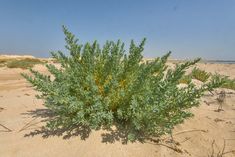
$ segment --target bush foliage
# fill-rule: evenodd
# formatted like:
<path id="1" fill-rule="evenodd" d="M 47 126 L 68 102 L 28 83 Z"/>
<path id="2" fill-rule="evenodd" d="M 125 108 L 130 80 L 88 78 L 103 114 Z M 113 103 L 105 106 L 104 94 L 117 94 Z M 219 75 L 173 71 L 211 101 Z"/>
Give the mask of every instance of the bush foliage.
<path id="1" fill-rule="evenodd" d="M 133 140 L 139 138 L 153 136 L 158 136 L 163 134 L 170 133 L 173 127 L 192 115 L 188 109 L 199 105 L 199 100 L 205 91 L 220 87 L 224 82 L 224 78 L 217 75 L 213 76 L 211 81 L 198 88 L 189 80 L 187 87 L 178 88 L 179 81 L 184 75 L 186 69 L 199 61 L 199 59 L 181 64 L 177 64 L 176 68 L 170 69 L 167 67 L 166 62 L 170 54 L 170 52 L 160 58 L 156 58 L 154 61 L 145 63 L 141 62 L 143 58 L 142 53 L 144 49 L 145 39 L 138 45 L 131 41 L 128 55 L 124 49 L 124 43 L 120 42 L 107 41 L 101 49 L 99 45 L 96 41 L 92 43 L 87 43 L 84 45 L 78 44 L 78 39 L 63 26 L 66 43 L 66 47 L 70 53 L 69 57 L 65 55 L 60 51 L 52 53 L 53 58 L 61 64 L 61 68 L 57 68 L 51 64 L 46 65 L 49 71 L 53 77 L 45 75 L 31 69 L 34 77 L 24 74 L 23 75 L 41 94 L 37 97 L 45 100 L 45 106 L 53 112 L 55 116 L 49 121 L 47 126 L 51 129 L 64 128 L 79 125 L 88 127 L 92 129 L 109 128 L 115 125 L 119 125 L 126 129 L 128 139 Z"/>
<path id="2" fill-rule="evenodd" d="M 179 81 L 179 83 L 185 84 L 189 84 L 192 80 L 192 76 L 190 75 L 183 75 Z"/>
<path id="3" fill-rule="evenodd" d="M 203 82 L 205 82 L 210 78 L 210 74 L 203 70 L 199 70 L 201 69 L 195 67 L 192 71 L 191 75 L 193 79 L 195 79 L 199 80 Z"/>
<path id="4" fill-rule="evenodd" d="M 35 58 L 26 58 L 22 59 L 13 59 L 8 62 L 6 62 L 6 66 L 9 68 L 17 68 L 26 69 L 31 68 L 36 64 L 43 64 L 44 62 L 39 59 Z"/>
<path id="5" fill-rule="evenodd" d="M 225 82 L 222 86 L 223 88 L 227 88 L 230 89 L 235 90 L 235 79 L 231 79 L 227 78 L 226 77 Z"/>

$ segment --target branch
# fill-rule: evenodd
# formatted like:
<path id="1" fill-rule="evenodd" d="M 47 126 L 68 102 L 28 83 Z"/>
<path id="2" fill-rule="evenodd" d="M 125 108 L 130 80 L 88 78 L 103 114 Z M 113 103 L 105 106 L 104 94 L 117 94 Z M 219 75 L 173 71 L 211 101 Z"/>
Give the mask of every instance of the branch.
<path id="1" fill-rule="evenodd" d="M 1 126 L 7 130 L 7 132 L 11 132 L 12 130 L 2 124 L 0 124 L 0 126 Z"/>
<path id="2" fill-rule="evenodd" d="M 29 122 L 25 124 L 27 125 L 25 125 L 17 132 L 20 132 L 30 127 L 31 126 L 35 125 L 39 123 L 40 123 L 40 122 L 32 124 L 30 123 L 37 119 L 37 117 L 33 119 Z"/>
<path id="3" fill-rule="evenodd" d="M 172 135 L 177 135 L 188 132 L 193 132 L 197 131 L 204 132 L 205 133 L 209 131 L 207 130 L 197 129 L 193 129 L 191 130 L 187 130 L 179 132 L 178 132 Z"/>

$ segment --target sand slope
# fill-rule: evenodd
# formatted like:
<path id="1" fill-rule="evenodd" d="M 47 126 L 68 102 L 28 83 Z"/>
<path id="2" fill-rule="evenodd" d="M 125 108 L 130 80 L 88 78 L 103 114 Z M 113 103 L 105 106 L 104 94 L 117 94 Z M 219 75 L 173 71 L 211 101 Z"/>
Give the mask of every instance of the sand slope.
<path id="1" fill-rule="evenodd" d="M 213 140 L 215 140 L 214 148 L 216 152 L 222 150 L 224 138 L 226 142 L 225 152 L 235 149 L 235 91 L 230 90 L 226 90 L 226 101 L 223 107 L 224 111 L 220 112 L 215 112 L 219 104 L 215 100 L 216 96 L 206 95 L 202 100 L 200 107 L 191 109 L 195 113 L 195 117 L 188 119 L 182 124 L 177 126 L 174 130 L 173 137 L 177 144 L 171 142 L 169 137 L 161 137 L 166 139 L 158 143 L 150 141 L 143 143 L 138 142 L 134 143 L 122 144 L 122 142 L 117 140 L 112 141 L 112 136 L 104 141 L 101 135 L 106 131 L 92 131 L 89 137 L 84 140 L 78 135 L 59 134 L 60 132 L 51 133 L 41 130 L 44 124 L 43 119 L 47 115 L 47 111 L 43 105 L 43 101 L 38 100 L 34 97 L 36 93 L 24 79 L 20 75 L 21 72 L 28 72 L 27 70 L 15 69 L 10 69 L 3 67 L 0 70 L 0 124 L 4 126 L 0 126 L 0 157 L 40 157 L 45 156 L 50 157 L 54 156 L 61 157 L 73 157 L 77 156 L 86 157 L 117 157 L 121 156 L 128 157 L 134 157 L 136 156 L 143 157 L 164 156 L 162 157 L 174 156 L 179 157 L 186 156 L 204 157 L 211 153 Z M 235 65 L 211 64 L 199 63 L 199 67 L 209 72 L 216 72 L 230 76 L 231 78 L 235 78 Z M 47 72 L 44 66 L 38 64 L 35 68 L 43 72 Z M 223 156 L 228 157 L 235 156 L 235 153 L 228 153 Z M 176 151 L 171 149 L 175 145 L 182 153 Z"/>

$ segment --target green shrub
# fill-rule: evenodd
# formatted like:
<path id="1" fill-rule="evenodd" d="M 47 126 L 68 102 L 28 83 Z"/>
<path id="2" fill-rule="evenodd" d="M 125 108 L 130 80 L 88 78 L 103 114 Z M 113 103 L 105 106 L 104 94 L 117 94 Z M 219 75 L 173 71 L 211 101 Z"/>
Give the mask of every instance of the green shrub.
<path id="1" fill-rule="evenodd" d="M 183 75 L 181 79 L 180 78 L 179 83 L 185 84 L 189 84 L 192 80 L 192 76 L 190 75 Z"/>
<path id="2" fill-rule="evenodd" d="M 8 68 L 19 68 L 24 69 L 31 68 L 36 64 L 40 64 L 45 63 L 39 59 L 33 58 L 25 58 L 23 59 L 15 59 L 11 61 L 7 62 L 7 64 L 6 64 Z"/>
<path id="3" fill-rule="evenodd" d="M 0 59 L 0 64 L 4 64 L 9 60 L 6 59 Z"/>
<path id="4" fill-rule="evenodd" d="M 195 79 L 199 80 L 203 82 L 206 82 L 210 76 L 210 74 L 203 70 L 200 70 L 199 68 L 195 68 L 193 69 L 191 74 L 193 79 Z"/>
<path id="5" fill-rule="evenodd" d="M 232 80 L 232 79 L 227 78 L 226 77 L 225 82 L 222 86 L 224 88 L 235 90 L 235 79 Z"/>
<path id="6" fill-rule="evenodd" d="M 1 59 L 0 60 L 0 67 L 4 67 L 7 63 L 8 62 L 12 59 L 7 59 L 3 58 Z"/>
<path id="7" fill-rule="evenodd" d="M 78 39 L 64 27 L 63 28 L 66 38 L 66 48 L 70 51 L 70 56 L 66 56 L 60 51 L 56 53 L 52 52 L 52 56 L 61 64 L 60 70 L 53 65 L 47 65 L 48 70 L 55 77 L 47 76 L 31 69 L 34 77 L 24 74 L 23 75 L 37 90 L 41 92 L 37 97 L 45 100 L 45 106 L 53 112 L 55 116 L 47 124 L 48 128 L 54 130 L 60 128 L 70 128 L 73 126 L 84 126 L 93 129 L 97 129 L 104 128 L 109 129 L 113 126 L 121 126 L 126 130 L 125 132 L 129 140 L 132 140 L 146 137 L 157 136 L 170 133 L 173 127 L 192 115 L 188 109 L 199 105 L 199 100 L 205 91 L 213 89 L 222 85 L 225 80 L 221 77 L 217 76 L 213 77 L 211 81 L 205 84 L 199 89 L 190 81 L 187 87 L 182 88 L 178 88 L 179 81 L 184 75 L 186 69 L 199 61 L 199 59 L 181 64 L 177 64 L 175 69 L 171 69 L 167 70 L 166 62 L 170 54 L 170 52 L 160 58 L 155 59 L 154 61 L 145 63 L 141 62 L 144 48 L 145 39 L 137 46 L 132 40 L 131 42 L 128 54 L 125 54 L 124 43 L 111 41 L 107 41 L 101 49 L 95 40 L 93 44 L 87 43 L 84 45 L 78 44 Z"/>

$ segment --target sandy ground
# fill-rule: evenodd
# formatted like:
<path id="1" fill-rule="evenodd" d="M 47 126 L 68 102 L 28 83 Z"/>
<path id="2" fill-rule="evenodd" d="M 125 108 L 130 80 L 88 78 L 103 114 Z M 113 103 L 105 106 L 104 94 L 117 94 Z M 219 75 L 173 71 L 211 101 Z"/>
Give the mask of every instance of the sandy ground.
<path id="1" fill-rule="evenodd" d="M 218 112 L 214 112 L 218 107 L 216 100 L 216 95 L 207 94 L 202 100 L 200 107 L 191 109 L 196 116 L 187 120 L 182 124 L 175 127 L 173 135 L 174 142 L 173 144 L 168 136 L 162 137 L 160 142 L 148 141 L 144 143 L 137 142 L 124 144 L 119 140 L 111 140 L 114 136 L 104 140 L 102 134 L 106 132 L 101 130 L 91 132 L 89 137 L 84 140 L 80 136 L 75 133 L 70 135 L 65 133 L 55 132 L 52 133 L 42 129 L 42 126 L 46 123 L 42 121 L 48 112 L 43 105 L 43 101 L 39 100 L 34 97 L 36 93 L 24 79 L 20 75 L 21 72 L 28 72 L 27 70 L 15 69 L 9 69 L 3 66 L 0 70 L 0 157 L 40 157 L 44 156 L 51 157 L 73 157 L 77 156 L 86 157 L 150 157 L 157 156 L 170 157 L 168 156 L 185 157 L 191 156 L 200 157 L 205 157 L 212 153 L 212 142 L 214 146 L 215 155 L 218 151 L 222 151 L 225 142 L 225 153 L 235 149 L 235 91 L 230 90 L 226 90 L 226 100 L 223 106 L 224 111 Z M 201 63 L 197 64 L 200 68 L 213 73 L 217 72 L 221 74 L 228 75 L 232 78 L 235 78 L 235 65 Z M 34 67 L 42 72 L 46 72 L 46 68 L 41 65 Z M 223 157 L 230 157 L 235 156 L 235 153 L 226 153 Z"/>

